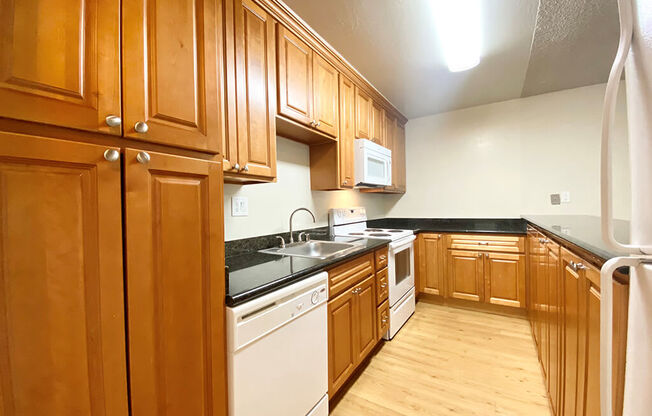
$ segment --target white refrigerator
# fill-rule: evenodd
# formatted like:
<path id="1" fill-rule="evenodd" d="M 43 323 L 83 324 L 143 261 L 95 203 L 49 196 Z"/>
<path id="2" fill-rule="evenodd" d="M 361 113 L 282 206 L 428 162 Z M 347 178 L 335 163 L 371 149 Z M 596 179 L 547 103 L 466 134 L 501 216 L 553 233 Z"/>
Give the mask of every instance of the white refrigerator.
<path id="1" fill-rule="evenodd" d="M 612 416 L 611 370 L 612 332 L 612 275 L 616 268 L 628 265 L 630 276 L 629 314 L 627 339 L 625 388 L 623 414 L 627 416 L 652 414 L 652 0 L 618 0 L 621 27 L 619 48 L 610 75 L 605 96 L 603 120 L 601 173 L 602 237 L 614 250 L 629 253 L 627 257 L 614 258 L 604 264 L 601 275 L 602 302 L 601 308 L 601 416 Z M 616 241 L 613 235 L 611 165 L 612 130 L 615 111 L 616 95 L 624 68 L 626 77 L 627 104 L 631 175 L 632 202 L 630 240 L 629 245 Z"/>

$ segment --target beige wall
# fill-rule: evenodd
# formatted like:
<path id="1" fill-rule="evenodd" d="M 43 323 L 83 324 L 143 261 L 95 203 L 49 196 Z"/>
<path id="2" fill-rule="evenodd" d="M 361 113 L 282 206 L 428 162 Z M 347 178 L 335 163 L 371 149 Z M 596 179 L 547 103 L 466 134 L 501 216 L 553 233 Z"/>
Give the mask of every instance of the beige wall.
<path id="1" fill-rule="evenodd" d="M 288 232 L 288 221 L 291 213 L 295 208 L 306 207 L 313 211 L 318 222 L 314 225 L 309 214 L 302 212 L 295 214 L 295 229 L 308 228 L 327 225 L 328 209 L 351 206 L 365 206 L 369 218 L 386 217 L 389 201 L 385 195 L 360 194 L 357 190 L 335 191 L 310 191 L 309 146 L 278 137 L 277 142 L 277 182 L 268 184 L 242 185 L 225 184 L 224 200 L 225 204 L 225 237 L 227 241 L 255 236 L 284 232 Z M 231 196 L 247 196 L 249 201 L 249 217 L 231 217 Z"/>
<path id="2" fill-rule="evenodd" d="M 403 217 L 517 217 L 523 214 L 582 214 L 599 215 L 599 168 L 601 121 L 601 111 L 605 85 L 595 85 L 434 115 L 410 120 L 407 126 L 407 194 L 402 197 L 390 197 L 390 216 Z M 616 134 L 619 145 L 614 159 L 615 215 L 619 218 L 629 218 L 629 182 L 626 137 L 626 106 L 623 86 L 618 104 Z M 571 192 L 571 203 L 554 206 L 550 204 L 549 193 Z"/>

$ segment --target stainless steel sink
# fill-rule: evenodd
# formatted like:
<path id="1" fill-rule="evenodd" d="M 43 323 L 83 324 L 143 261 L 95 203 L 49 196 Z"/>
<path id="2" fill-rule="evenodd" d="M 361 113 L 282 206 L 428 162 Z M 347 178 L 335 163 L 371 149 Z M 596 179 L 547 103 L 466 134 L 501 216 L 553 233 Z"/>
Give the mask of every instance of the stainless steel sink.
<path id="1" fill-rule="evenodd" d="M 347 252 L 359 247 L 359 245 L 350 243 L 323 241 L 311 241 L 307 242 L 300 242 L 286 245 L 284 248 L 280 247 L 261 250 L 259 251 L 264 253 L 280 255 L 301 257 L 319 259 L 326 259 L 333 256 Z"/>

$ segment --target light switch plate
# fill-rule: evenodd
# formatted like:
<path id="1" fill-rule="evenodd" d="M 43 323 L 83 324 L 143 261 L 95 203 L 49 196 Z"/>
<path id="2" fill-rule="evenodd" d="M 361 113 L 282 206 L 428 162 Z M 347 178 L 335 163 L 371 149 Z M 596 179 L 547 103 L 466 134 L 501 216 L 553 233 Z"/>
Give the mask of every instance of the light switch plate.
<path id="1" fill-rule="evenodd" d="M 560 205 L 560 194 L 556 193 L 557 194 L 550 194 L 550 198 L 552 206 L 553 205 Z"/>
<path id="2" fill-rule="evenodd" d="M 570 203 L 571 201 L 570 193 L 569 191 L 565 191 L 561 193 L 561 203 Z"/>
<path id="3" fill-rule="evenodd" d="M 232 205 L 231 216 L 235 217 L 242 216 L 248 216 L 248 197 L 238 197 L 234 196 L 232 199 Z"/>

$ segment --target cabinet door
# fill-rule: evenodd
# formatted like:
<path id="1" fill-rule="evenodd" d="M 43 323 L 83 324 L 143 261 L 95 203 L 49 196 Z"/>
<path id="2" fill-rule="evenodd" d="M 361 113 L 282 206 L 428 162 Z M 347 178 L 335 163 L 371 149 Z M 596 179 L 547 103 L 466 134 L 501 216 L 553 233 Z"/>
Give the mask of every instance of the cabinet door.
<path id="1" fill-rule="evenodd" d="M 340 168 L 340 186 L 344 188 L 352 188 L 354 185 L 354 151 L 355 129 L 355 88 L 353 83 L 349 79 L 340 74 L 340 90 L 339 94 L 340 102 L 340 127 L 339 146 Z"/>
<path id="2" fill-rule="evenodd" d="M 579 259 L 573 256 L 566 251 L 562 258 L 563 271 L 562 275 L 563 279 L 563 313 L 564 335 L 564 367 L 563 384 L 564 388 L 562 414 L 566 416 L 571 416 L 576 414 L 577 401 L 582 399 L 581 395 L 584 390 L 578 386 L 578 368 L 580 341 L 581 337 L 579 325 L 583 315 L 582 310 L 581 302 L 583 280 L 581 275 L 571 266 L 570 261 L 579 262 Z"/>
<path id="3" fill-rule="evenodd" d="M 396 190 L 403 193 L 406 192 L 406 149 L 405 126 L 401 125 L 397 123 L 395 128 L 394 139 L 394 143 L 392 157 L 393 172 L 396 171 Z"/>
<path id="4" fill-rule="evenodd" d="M 319 130 L 334 137 L 338 136 L 339 119 L 338 78 L 339 74 L 337 70 L 317 53 L 313 53 L 313 115 L 314 119 L 317 123 L 315 127 Z"/>
<path id="5" fill-rule="evenodd" d="M 385 121 L 384 108 L 379 104 L 372 101 L 371 112 L 371 140 L 379 145 L 387 147 L 385 136 Z"/>
<path id="6" fill-rule="evenodd" d="M 423 250 L 419 255 L 423 260 L 423 283 L 422 292 L 429 294 L 444 296 L 444 281 L 443 277 L 444 273 L 443 244 L 443 240 L 441 234 L 423 234 Z"/>
<path id="7" fill-rule="evenodd" d="M 150 152 L 149 163 L 138 163 L 139 151 L 127 149 L 125 155 L 126 268 L 127 274 L 131 402 L 133 413 L 141 415 L 226 414 L 225 342 L 224 313 L 225 306 L 222 169 L 220 163 Z"/>
<path id="8" fill-rule="evenodd" d="M 371 351 L 376 343 L 376 335 L 377 325 L 376 314 L 377 308 L 375 288 L 375 277 L 371 276 L 356 286 L 357 290 L 356 299 L 356 309 L 357 315 L 356 320 L 358 325 L 358 329 L 356 333 L 358 340 L 355 344 L 357 347 L 357 362 L 362 361 Z"/>
<path id="9" fill-rule="evenodd" d="M 396 133 L 396 118 L 392 116 L 388 113 L 385 113 L 384 119 L 385 131 L 385 144 L 387 148 L 391 150 L 392 154 L 392 159 L 396 156 L 395 142 L 396 142 L 394 138 Z M 398 164 L 392 160 L 391 170 L 391 186 L 384 188 L 392 192 L 397 190 L 397 170 Z"/>
<path id="10" fill-rule="evenodd" d="M 483 260 L 482 253 L 474 251 L 470 251 L 450 250 L 448 254 L 448 286 L 449 296 L 454 298 L 478 302 L 482 302 L 484 298 Z"/>
<path id="11" fill-rule="evenodd" d="M 600 291 L 595 285 L 587 283 L 584 293 L 587 298 L 586 335 L 586 372 L 585 395 L 584 406 L 578 403 L 577 414 L 583 416 L 600 415 L 600 300 Z M 615 379 L 613 385 L 617 384 Z M 617 404 L 614 408 L 618 409 Z"/>
<path id="12" fill-rule="evenodd" d="M 525 307 L 525 256 L 520 254 L 496 253 L 484 253 L 485 259 L 485 284 L 486 302 L 499 305 L 520 308 Z"/>
<path id="13" fill-rule="evenodd" d="M 222 1 L 182 0 L 161 0 L 154 2 L 142 0 L 132 0 L 122 2 L 124 127 L 124 136 L 134 139 L 218 153 L 222 142 L 221 122 L 222 107 L 217 73 L 222 53 L 217 53 L 222 43 L 218 35 L 222 31 L 221 7 Z M 136 123 L 146 123 L 147 131 L 137 130 Z"/>
<path id="14" fill-rule="evenodd" d="M 278 113 L 306 125 L 312 125 L 313 119 L 313 101 L 312 97 L 313 81 L 312 65 L 313 61 L 313 52 L 310 47 L 280 24 L 278 30 L 278 92 L 279 102 Z"/>
<path id="15" fill-rule="evenodd" d="M 562 317 L 560 312 L 561 308 L 561 292 L 560 288 L 561 284 L 559 250 L 559 246 L 549 241 L 546 245 L 547 276 L 549 292 L 548 299 L 548 370 L 547 374 L 548 378 L 548 391 L 553 408 L 554 414 L 558 414 L 560 379 L 560 370 L 562 366 L 560 361 L 562 356 L 562 346 L 561 342 L 562 336 Z"/>
<path id="16" fill-rule="evenodd" d="M 549 362 L 549 323 L 548 319 L 549 285 L 547 269 L 547 255 L 544 243 L 539 243 L 538 248 L 537 274 L 538 282 L 537 292 L 539 299 L 539 309 L 538 318 L 539 322 L 540 354 L 540 360 L 541 360 L 545 378 L 547 381 Z"/>
<path id="17" fill-rule="evenodd" d="M 352 290 L 348 290 L 328 302 L 328 328 L 329 350 L 329 397 L 332 397 L 339 389 L 353 372 L 358 361 L 356 361 L 358 348 L 356 344 L 358 338 L 356 335 L 357 327 L 355 315 L 355 295 Z"/>
<path id="18" fill-rule="evenodd" d="M 275 69 L 274 20 L 261 8 L 251 0 L 234 0 L 235 64 L 236 69 L 235 78 L 231 80 L 236 83 L 236 98 L 230 101 L 237 106 L 238 158 L 240 170 L 233 173 L 270 179 L 276 177 L 276 145 L 275 104 L 276 96 Z"/>
<path id="19" fill-rule="evenodd" d="M 3 29 L 0 36 L 0 117 L 10 118 L 120 135 L 121 126 L 109 127 L 105 121 L 106 116 L 121 116 L 120 85 L 120 40 L 119 31 L 120 1 L 114 0 L 66 1 L 62 0 L 3 1 L 0 16 L 0 25 Z"/>
<path id="20" fill-rule="evenodd" d="M 108 162 L 102 157 L 106 147 L 0 132 L 0 237 L 0 360 L 1 364 L 0 379 L 0 412 L 4 415 L 128 415 L 127 396 L 122 265 L 121 178 L 120 161 Z"/>
<path id="21" fill-rule="evenodd" d="M 356 138 L 365 139 L 372 139 L 372 124 L 371 117 L 372 99 L 362 90 L 356 86 L 355 89 L 355 110 L 356 114 L 355 133 Z"/>

